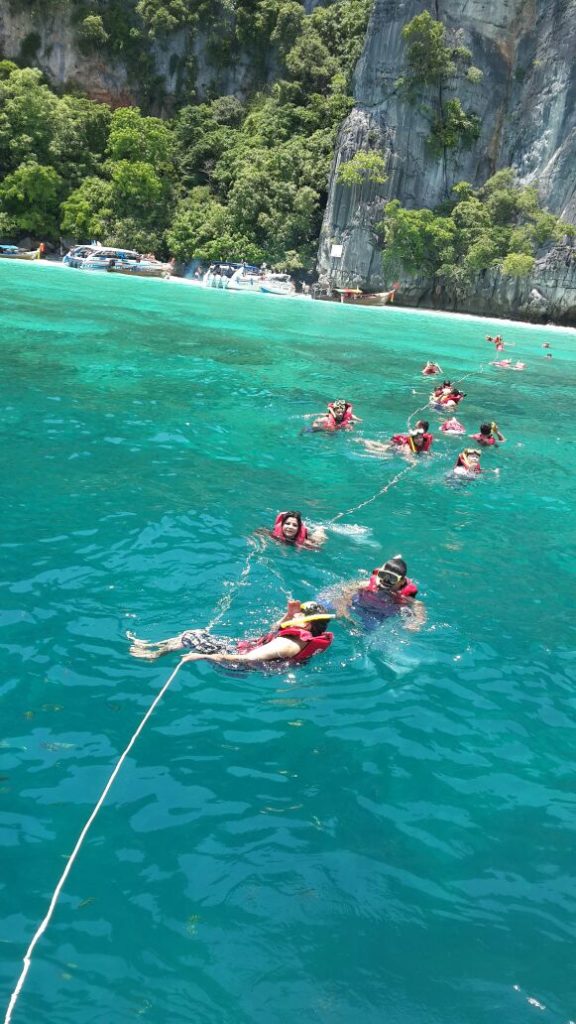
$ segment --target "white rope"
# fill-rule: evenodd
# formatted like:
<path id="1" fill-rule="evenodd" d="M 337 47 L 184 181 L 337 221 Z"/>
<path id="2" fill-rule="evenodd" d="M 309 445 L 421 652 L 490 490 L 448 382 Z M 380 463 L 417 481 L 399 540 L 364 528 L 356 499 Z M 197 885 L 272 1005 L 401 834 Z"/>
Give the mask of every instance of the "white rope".
<path id="1" fill-rule="evenodd" d="M 31 965 L 31 958 L 38 941 L 49 925 L 64 885 L 88 832 L 105 800 L 118 774 L 123 763 L 145 725 L 171 684 L 181 666 L 181 661 L 176 667 L 162 688 L 154 699 L 119 759 L 95 807 L 83 828 L 54 891 L 46 914 L 34 935 L 23 958 L 23 968 L 10 999 L 4 1020 L 4 1024 L 9 1024 L 15 1007 Z"/>
<path id="2" fill-rule="evenodd" d="M 374 501 L 379 497 L 383 495 L 409 471 L 417 464 L 411 463 L 405 467 L 398 473 L 376 493 L 361 503 L 345 511 L 339 513 L 327 522 L 326 526 L 330 526 L 345 516 L 349 515 L 363 508 Z"/>
<path id="3" fill-rule="evenodd" d="M 206 632 L 211 632 L 216 625 L 219 624 L 230 607 L 233 599 L 237 590 L 246 584 L 249 575 L 252 567 L 252 562 L 255 556 L 260 550 L 253 541 L 254 546 L 248 554 L 243 568 L 238 578 L 230 587 L 217 604 L 214 615 L 205 628 Z"/>

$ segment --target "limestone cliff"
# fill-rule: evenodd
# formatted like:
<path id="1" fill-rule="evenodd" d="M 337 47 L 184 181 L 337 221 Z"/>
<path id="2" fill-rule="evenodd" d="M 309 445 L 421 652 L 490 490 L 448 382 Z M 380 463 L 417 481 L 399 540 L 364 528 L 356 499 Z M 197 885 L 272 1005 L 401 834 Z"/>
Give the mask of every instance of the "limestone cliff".
<path id="1" fill-rule="evenodd" d="M 341 131 L 334 160 L 319 253 L 319 272 L 337 285 L 357 285 L 378 289 L 385 285 L 381 272 L 380 243 L 376 230 L 386 200 L 397 197 L 407 207 L 437 206 L 453 183 L 463 179 L 477 186 L 500 167 L 514 166 L 525 183 L 537 182 L 546 206 L 569 221 L 576 222 L 576 177 L 573 172 L 576 155 L 576 0 L 440 0 L 425 4 L 412 0 L 375 0 L 364 51 L 356 71 L 354 94 L 357 102 Z M 405 70 L 405 48 L 401 35 L 402 27 L 425 8 L 472 51 L 473 62 L 484 74 L 480 87 L 460 80 L 457 92 L 464 106 L 478 114 L 481 124 L 481 135 L 472 149 L 434 157 L 426 141 L 431 129 L 420 104 L 409 104 L 395 84 Z M 389 177 L 385 184 L 350 188 L 336 183 L 338 167 L 358 150 L 375 149 L 386 152 Z M 333 242 L 344 246 L 341 260 L 329 256 Z"/>

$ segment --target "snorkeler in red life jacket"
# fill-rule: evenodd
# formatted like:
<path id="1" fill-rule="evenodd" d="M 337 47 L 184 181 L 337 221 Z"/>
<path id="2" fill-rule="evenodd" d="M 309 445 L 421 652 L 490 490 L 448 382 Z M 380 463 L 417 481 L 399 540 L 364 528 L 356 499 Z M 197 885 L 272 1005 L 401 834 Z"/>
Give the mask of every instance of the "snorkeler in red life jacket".
<path id="1" fill-rule="evenodd" d="M 442 406 L 447 408 L 456 407 L 466 395 L 458 390 L 457 388 L 452 388 L 448 393 L 444 393 L 437 399 L 437 403 Z"/>
<path id="2" fill-rule="evenodd" d="M 260 530 L 255 532 L 267 534 L 281 543 L 298 547 L 317 548 L 323 544 L 327 538 L 324 529 L 320 527 L 315 527 L 310 530 L 304 525 L 300 511 L 288 511 L 278 513 L 272 531 Z"/>
<path id="3" fill-rule="evenodd" d="M 170 652 L 187 650 L 192 652 L 183 656 L 182 663 L 200 660 L 207 660 L 239 667 L 252 664 L 258 667 L 258 663 L 287 664 L 297 664 L 308 661 L 316 654 L 326 650 L 332 644 L 333 634 L 325 627 L 336 616 L 316 602 L 289 601 L 286 613 L 270 632 L 255 640 L 248 641 L 212 636 L 205 630 L 189 630 L 176 637 L 155 643 L 139 640 L 133 636 L 130 652 L 133 656 L 146 660 L 153 660 Z"/>
<path id="4" fill-rule="evenodd" d="M 480 462 L 481 452 L 475 449 L 466 448 L 458 455 L 455 466 L 453 471 L 456 476 L 466 476 L 471 478 L 482 473 Z"/>
<path id="5" fill-rule="evenodd" d="M 496 445 L 496 440 L 503 442 L 506 440 L 499 430 L 496 423 L 492 422 L 493 423 L 482 423 L 479 429 L 479 432 L 470 436 L 479 443 L 482 447 L 490 447 Z"/>
<path id="6" fill-rule="evenodd" d="M 440 428 L 442 432 L 452 435 L 457 435 L 465 433 L 465 428 L 457 419 L 453 417 L 442 424 Z"/>
<path id="7" fill-rule="evenodd" d="M 415 455 L 419 455 L 429 451 L 433 442 L 433 436 L 429 431 L 429 422 L 421 419 L 412 430 L 407 434 L 397 434 L 392 437 L 393 444 L 407 448 L 409 452 Z"/>
<path id="8" fill-rule="evenodd" d="M 438 373 L 442 373 L 441 367 L 437 364 L 431 361 L 427 361 L 421 372 L 424 375 L 434 375 Z"/>
<path id="9" fill-rule="evenodd" d="M 402 613 L 402 625 L 409 630 L 419 630 L 426 621 L 426 611 L 422 602 L 416 599 L 418 588 L 407 576 L 407 567 L 403 557 L 397 555 L 378 568 L 374 569 L 368 581 L 353 581 L 333 590 L 327 597 L 339 615 L 353 617 L 360 620 L 365 629 L 370 630 L 378 628 L 385 619 Z"/>
<path id="10" fill-rule="evenodd" d="M 451 381 L 445 380 L 442 384 L 437 386 L 434 390 L 432 394 L 432 398 L 438 399 L 445 395 L 449 394 L 453 390 L 453 385 Z"/>
<path id="11" fill-rule="evenodd" d="M 354 415 L 352 405 L 343 399 L 338 399 L 333 402 L 328 404 L 327 413 L 313 422 L 312 427 L 312 431 L 337 431 L 343 429 L 352 429 L 355 422 L 360 422 L 359 418 Z"/>

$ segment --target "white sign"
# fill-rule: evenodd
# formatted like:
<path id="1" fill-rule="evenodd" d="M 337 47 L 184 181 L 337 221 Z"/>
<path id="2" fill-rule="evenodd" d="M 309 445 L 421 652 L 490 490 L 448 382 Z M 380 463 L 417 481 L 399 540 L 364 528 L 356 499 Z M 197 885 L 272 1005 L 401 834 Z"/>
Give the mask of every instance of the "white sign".
<path id="1" fill-rule="evenodd" d="M 332 244 L 330 252 L 330 258 L 334 259 L 342 257 L 343 251 L 343 244 Z"/>

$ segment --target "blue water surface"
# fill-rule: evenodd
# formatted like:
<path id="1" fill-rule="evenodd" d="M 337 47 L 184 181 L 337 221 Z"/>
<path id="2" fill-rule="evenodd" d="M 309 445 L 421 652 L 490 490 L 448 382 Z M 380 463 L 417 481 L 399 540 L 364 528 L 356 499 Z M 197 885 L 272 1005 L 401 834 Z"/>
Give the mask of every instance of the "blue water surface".
<path id="1" fill-rule="evenodd" d="M 206 662 L 182 669 L 129 756 L 74 865 L 15 1008 L 13 1022 L 194 1024 L 423 1024 L 566 1024 L 576 1018 L 575 725 L 573 401 L 576 364 L 575 332 L 428 314 L 219 293 L 162 281 L 137 281 L 40 265 L 0 265 L 4 394 L 1 454 L 4 486 L 0 617 L 2 658 L 0 978 L 6 1004 L 21 970 L 21 960 L 77 839 L 116 761 L 178 659 L 174 656 L 150 664 L 129 658 L 126 631 L 156 640 L 217 619 L 216 633 L 257 636 L 282 612 L 289 594 L 307 600 L 402 552 L 428 611 L 426 627 L 414 634 L 396 617 L 368 635 L 351 622 L 336 622 L 333 648 L 307 666 L 280 676 L 224 674 Z M 424 413 L 429 387 L 419 368 L 431 357 L 468 393 L 458 415 L 470 432 L 496 418 L 507 443 L 482 455 L 489 472 L 469 486 L 453 486 L 448 475 L 463 440 L 437 434 L 440 417 L 431 411 L 434 453 L 411 468 L 397 456 L 370 458 L 354 436 L 384 440 Z M 322 552 L 252 547 L 251 534 L 285 508 L 300 508 L 308 522 L 336 523 Z M 364 420 L 351 435 L 301 433 L 328 400 L 343 396 Z M 506 372 L 488 365 L 495 353 L 483 336 L 500 331 L 524 372 Z"/>

